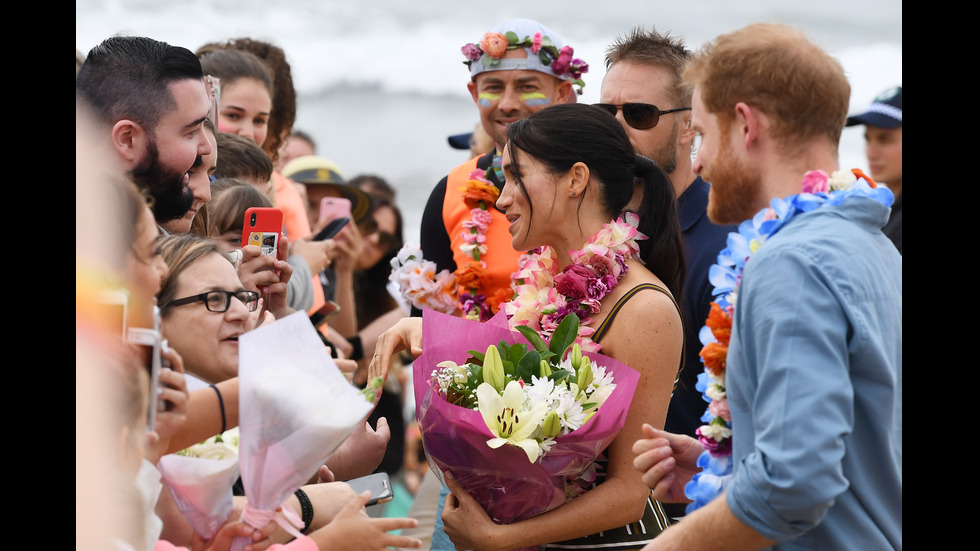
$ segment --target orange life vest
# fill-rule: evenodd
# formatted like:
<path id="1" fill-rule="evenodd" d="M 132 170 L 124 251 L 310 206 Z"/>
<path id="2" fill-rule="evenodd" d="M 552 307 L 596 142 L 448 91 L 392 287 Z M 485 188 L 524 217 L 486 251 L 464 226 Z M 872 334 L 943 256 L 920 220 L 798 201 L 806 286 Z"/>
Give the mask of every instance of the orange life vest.
<path id="1" fill-rule="evenodd" d="M 493 218 L 486 235 L 487 254 L 481 256 L 481 260 L 485 262 L 487 271 L 490 277 L 490 283 L 480 291 L 489 299 L 499 290 L 510 288 L 511 276 L 518 268 L 518 260 L 522 252 L 513 249 L 511 236 L 508 230 L 509 224 L 504 214 L 491 206 L 488 210 Z M 462 235 L 470 230 L 463 228 L 463 223 L 473 218 L 463 199 L 463 189 L 471 173 L 477 169 L 477 163 L 480 157 L 476 157 L 458 166 L 449 173 L 446 188 L 442 211 L 444 223 L 451 242 L 453 258 L 458 268 L 466 265 L 472 258 L 459 249 L 465 242 Z"/>

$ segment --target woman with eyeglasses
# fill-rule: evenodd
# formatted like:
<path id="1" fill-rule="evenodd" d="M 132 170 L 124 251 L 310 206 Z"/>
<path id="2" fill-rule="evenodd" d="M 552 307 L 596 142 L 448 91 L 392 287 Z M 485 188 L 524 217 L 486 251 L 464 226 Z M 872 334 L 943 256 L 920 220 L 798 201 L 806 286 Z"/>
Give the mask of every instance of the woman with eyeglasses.
<path id="1" fill-rule="evenodd" d="M 223 407 L 228 415 L 225 429 L 237 426 L 237 379 L 239 360 L 238 340 L 241 335 L 254 328 L 261 310 L 259 293 L 249 289 L 240 280 L 234 264 L 213 240 L 190 235 L 163 236 L 156 248 L 169 267 L 169 272 L 162 282 L 158 296 L 165 336 L 172 347 L 182 354 L 187 372 L 207 383 L 226 385 L 233 382 L 233 394 L 225 394 Z M 311 535 L 323 549 L 343 549 L 344 538 L 330 535 L 343 533 L 339 526 L 329 526 L 333 518 L 349 507 L 356 496 L 348 485 L 312 483 L 302 487 L 313 508 Z M 321 470 L 320 477 L 347 479 L 370 473 L 380 461 L 389 436 L 386 431 L 377 433 L 365 430 L 356 431 L 327 462 L 328 471 Z M 170 541 L 186 541 L 188 525 L 169 517 L 171 527 L 184 533 L 167 534 Z M 285 281 L 270 285 L 266 296 L 274 297 L 285 292 Z M 412 539 L 386 540 L 388 545 L 417 546 Z M 291 496 L 287 502 L 297 512 L 302 510 L 297 496 Z M 273 541 L 286 541 L 289 535 L 280 529 L 272 537 Z M 370 531 L 384 532 L 383 526 L 371 526 Z M 388 519 L 404 525 L 406 519 Z"/>

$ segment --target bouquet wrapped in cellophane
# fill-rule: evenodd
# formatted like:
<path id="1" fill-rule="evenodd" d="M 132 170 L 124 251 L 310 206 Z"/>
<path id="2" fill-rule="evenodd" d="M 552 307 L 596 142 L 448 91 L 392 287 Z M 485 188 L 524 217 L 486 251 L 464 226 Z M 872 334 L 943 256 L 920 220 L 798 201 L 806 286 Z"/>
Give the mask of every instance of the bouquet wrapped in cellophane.
<path id="1" fill-rule="evenodd" d="M 365 423 L 376 401 L 375 389 L 380 388 L 380 378 L 363 391 L 352 385 L 335 364 L 305 313 L 298 312 L 242 335 L 239 340 L 240 428 L 239 462 L 247 503 L 241 518 L 258 529 L 273 519 L 297 538 L 303 525 L 298 513 L 287 506 L 281 508 L 284 517 L 276 515 L 276 509 L 297 489 L 311 478 L 325 461 L 357 427 Z M 240 550 L 249 540 L 239 537 L 234 540 L 232 550 Z"/>
<path id="2" fill-rule="evenodd" d="M 413 364 L 417 420 L 431 468 L 443 483 L 446 471 L 482 505 L 496 524 L 513 523 L 554 509 L 576 495 L 581 479 L 594 479 L 594 463 L 624 425 L 640 373 L 600 353 L 585 356 L 574 342 L 579 321 L 574 315 L 566 317 L 547 344 L 531 329 L 510 330 L 503 313 L 483 323 L 425 309 L 423 313 L 423 352 Z"/>
<path id="3" fill-rule="evenodd" d="M 179 509 L 196 533 L 206 540 L 210 540 L 227 520 L 233 508 L 233 497 L 232 486 L 239 475 L 238 451 L 239 429 L 236 427 L 176 453 L 162 456 L 157 466 Z"/>

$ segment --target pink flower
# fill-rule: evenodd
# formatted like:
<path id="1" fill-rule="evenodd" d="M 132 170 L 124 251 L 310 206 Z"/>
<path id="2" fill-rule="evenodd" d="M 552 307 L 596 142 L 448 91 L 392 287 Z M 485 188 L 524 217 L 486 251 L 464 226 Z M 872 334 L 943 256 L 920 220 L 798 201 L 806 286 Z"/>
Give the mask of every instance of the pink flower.
<path id="1" fill-rule="evenodd" d="M 470 61 L 478 60 L 482 57 L 483 53 L 477 45 L 472 43 L 468 43 L 461 48 L 461 51 L 466 58 Z"/>
<path id="2" fill-rule="evenodd" d="M 540 32 L 536 32 L 532 39 L 532 43 L 530 49 L 532 53 L 536 54 L 540 51 L 542 44 L 542 36 Z"/>
<path id="3" fill-rule="evenodd" d="M 555 276 L 555 287 L 557 291 L 572 300 L 580 300 L 589 296 L 590 279 L 594 279 L 595 275 L 592 270 L 585 266 L 580 264 L 572 264 L 561 273 Z"/>
<path id="4" fill-rule="evenodd" d="M 802 185 L 802 193 L 825 193 L 829 191 L 829 175 L 820 169 L 815 171 L 810 171 L 805 174 Z"/>
<path id="5" fill-rule="evenodd" d="M 719 417 L 727 422 L 731 423 L 731 416 L 727 399 L 720 399 L 716 400 L 712 400 L 709 406 L 709 410 L 714 417 Z"/>
<path id="6" fill-rule="evenodd" d="M 569 68 L 572 60 L 573 48 L 566 45 L 561 50 L 558 57 L 552 62 L 551 67 L 554 73 L 559 76 L 565 74 Z"/>

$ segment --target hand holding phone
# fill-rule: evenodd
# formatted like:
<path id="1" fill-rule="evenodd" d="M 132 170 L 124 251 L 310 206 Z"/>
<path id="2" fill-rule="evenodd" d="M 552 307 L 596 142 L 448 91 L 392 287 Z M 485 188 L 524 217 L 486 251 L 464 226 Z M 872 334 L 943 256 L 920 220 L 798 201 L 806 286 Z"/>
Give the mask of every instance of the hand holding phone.
<path id="1" fill-rule="evenodd" d="M 345 217 L 336 218 L 332 220 L 319 232 L 313 237 L 313 241 L 321 241 L 332 238 L 350 222 L 350 217 L 345 216 Z"/>
<path id="2" fill-rule="evenodd" d="M 155 430 L 157 411 L 166 410 L 166 403 L 158 398 L 159 377 L 162 366 L 161 349 L 162 345 L 161 322 L 159 307 L 154 305 L 154 328 L 132 327 L 128 328 L 127 340 L 136 346 L 138 357 L 143 364 L 149 377 L 149 404 L 147 414 L 147 431 Z"/>
<path id="3" fill-rule="evenodd" d="M 280 209 L 272 207 L 250 207 L 245 214 L 243 224 L 242 242 L 243 246 L 256 245 L 261 248 L 262 253 L 278 258 L 279 242 L 282 236 L 283 213 Z"/>
<path id="4" fill-rule="evenodd" d="M 371 491 L 371 497 L 366 505 L 369 506 L 381 503 L 385 503 L 393 499 L 393 492 L 388 473 L 381 472 L 345 481 L 354 489 L 355 493 L 360 494 L 367 490 Z"/>
<path id="5" fill-rule="evenodd" d="M 352 204 L 349 199 L 340 197 L 325 197 L 320 201 L 319 218 L 319 222 L 327 221 L 344 217 L 352 218 Z"/>

